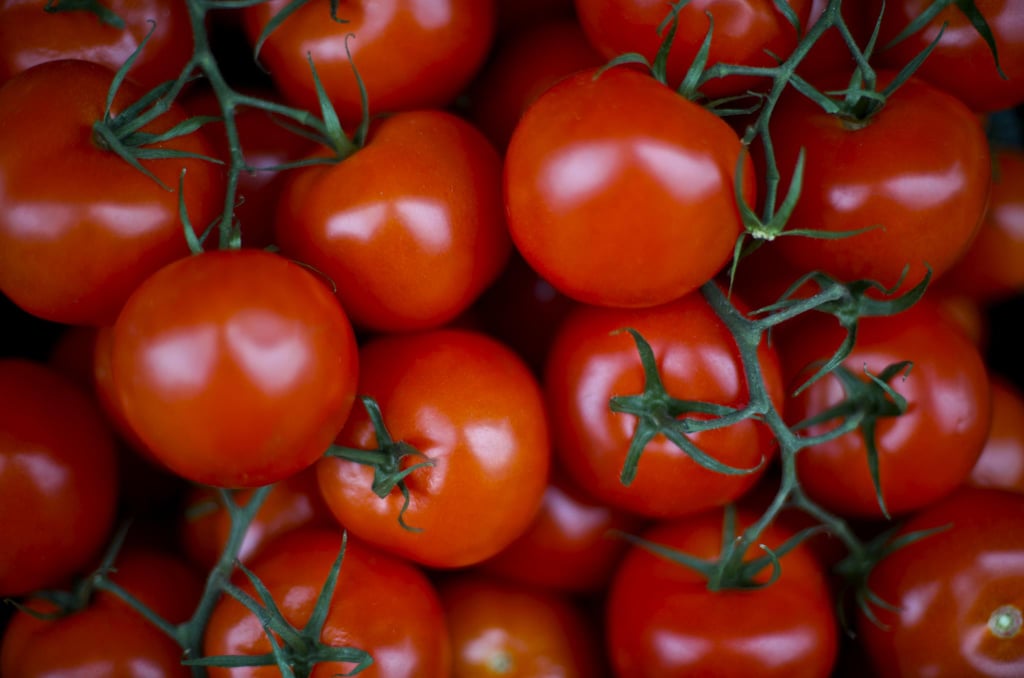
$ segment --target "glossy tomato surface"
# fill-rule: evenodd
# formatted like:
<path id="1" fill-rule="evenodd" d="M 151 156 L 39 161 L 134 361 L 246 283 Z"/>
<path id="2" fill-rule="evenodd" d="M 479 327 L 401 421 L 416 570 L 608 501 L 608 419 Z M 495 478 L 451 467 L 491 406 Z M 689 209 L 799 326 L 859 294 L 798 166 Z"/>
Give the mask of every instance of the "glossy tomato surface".
<path id="1" fill-rule="evenodd" d="M 585 70 L 559 81 L 538 98 L 522 116 L 507 149 L 505 167 L 505 198 L 511 237 L 526 261 L 559 291 L 586 303 L 622 307 L 652 306 L 678 298 L 709 280 L 727 261 L 742 227 L 734 193 L 734 176 L 740 161 L 740 140 L 725 122 L 646 75 L 626 66 L 603 71 Z M 753 203 L 754 171 L 749 164 L 744 170 L 744 196 Z"/>
<path id="2" fill-rule="evenodd" d="M 991 425 L 983 448 L 967 479 L 969 485 L 1014 491 L 1024 494 L 1024 394 L 1016 383 L 1000 375 L 992 375 L 990 379 L 991 387 L 992 409 Z"/>
<path id="3" fill-rule="evenodd" d="M 116 391 L 127 421 L 154 457 L 176 473 L 195 482 L 224 487 L 258 486 L 285 478 L 313 464 L 339 432 L 354 401 L 359 362 L 353 332 L 345 314 L 326 285 L 311 272 L 277 255 L 259 250 L 210 251 L 175 262 L 148 279 L 131 298 L 115 324 L 111 360 Z"/>
<path id="4" fill-rule="evenodd" d="M 458 567 L 473 564 L 497 553 L 526 529 L 540 507 L 547 481 L 550 458 L 547 417 L 539 384 L 526 365 L 506 346 L 485 335 L 472 331 L 443 329 L 413 334 L 382 337 L 364 343 L 360 352 L 361 375 L 358 393 L 376 399 L 392 440 L 406 442 L 425 456 L 407 455 L 400 464 L 404 470 L 419 462 L 431 461 L 433 465 L 417 469 L 405 478 L 410 503 L 402 518 L 412 531 L 398 522 L 404 499 L 397 486 L 381 499 L 372 490 L 374 469 L 357 462 L 334 458 L 321 459 L 317 466 L 322 493 L 338 521 L 356 536 L 412 560 L 434 567 Z M 364 450 L 376 448 L 380 443 L 364 407 L 357 406 L 336 441 L 341 445 Z"/>
<path id="5" fill-rule="evenodd" d="M 63 324 L 112 324 L 125 300 L 145 278 L 169 262 L 189 254 L 179 214 L 178 190 L 180 172 L 184 171 L 184 204 L 191 221 L 199 230 L 210 224 L 218 213 L 223 182 L 219 170 L 209 162 L 192 158 L 148 160 L 142 162 L 165 186 L 160 185 L 110 151 L 99 147 L 92 126 L 101 118 L 114 71 L 86 61 L 66 60 L 39 64 L 0 86 L 0 201 L 0 289 L 20 307 L 37 316 Z M 163 143 L 163 147 L 211 156 L 212 149 L 201 130 Z M 175 105 L 141 131 L 153 133 L 166 131 L 186 118 L 184 110 Z M 139 97 L 143 90 L 124 82 L 110 110 L 115 116 Z"/>

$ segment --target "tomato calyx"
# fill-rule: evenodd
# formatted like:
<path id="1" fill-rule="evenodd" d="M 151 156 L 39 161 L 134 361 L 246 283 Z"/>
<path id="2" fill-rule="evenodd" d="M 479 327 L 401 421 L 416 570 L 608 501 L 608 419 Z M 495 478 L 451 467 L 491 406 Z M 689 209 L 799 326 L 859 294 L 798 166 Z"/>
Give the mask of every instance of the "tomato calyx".
<path id="1" fill-rule="evenodd" d="M 308 676 L 315 665 L 324 662 L 356 663 L 355 669 L 340 675 L 355 675 L 372 664 L 374 659 L 366 652 L 356 647 L 325 645 L 320 639 L 334 595 L 347 544 L 347 532 L 343 532 L 342 546 L 319 593 L 310 618 L 302 628 L 298 628 L 286 620 L 266 587 L 253 572 L 240 563 L 238 565 L 253 587 L 256 597 L 232 583 L 226 583 L 223 590 L 242 604 L 258 618 L 273 650 L 265 655 L 219 655 L 183 660 L 185 666 L 231 668 L 257 666 L 277 666 L 283 676 Z"/>
<path id="2" fill-rule="evenodd" d="M 411 502 L 411 495 L 405 480 L 410 474 L 421 468 L 434 466 L 436 462 L 405 441 L 395 441 L 386 427 L 379 404 L 371 397 L 362 395 L 361 400 L 373 425 L 378 447 L 374 449 L 364 449 L 332 445 L 324 455 L 358 463 L 373 468 L 374 474 L 371 489 L 379 498 L 384 499 L 396 489 L 403 495 L 403 504 L 397 519 L 402 528 L 411 532 L 421 532 L 421 528 L 408 525 L 403 517 Z M 418 457 L 425 460 L 409 465 L 404 463 L 408 457 Z"/>

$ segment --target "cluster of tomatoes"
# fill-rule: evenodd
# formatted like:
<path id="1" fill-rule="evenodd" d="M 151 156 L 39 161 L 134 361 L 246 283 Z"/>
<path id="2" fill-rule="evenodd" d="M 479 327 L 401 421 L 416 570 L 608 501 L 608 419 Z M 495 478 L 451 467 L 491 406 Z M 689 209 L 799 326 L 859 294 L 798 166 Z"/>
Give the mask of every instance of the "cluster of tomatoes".
<path id="1" fill-rule="evenodd" d="M 1024 1 L 695 0 L 670 4 L 623 0 L 400 0 L 348 3 L 228 0 L 37 2 L 0 4 L 0 277 L 7 341 L 0 363 L 0 597 L 0 673 L 4 676 L 728 676 L 1024 676 L 1024 392 L 1009 353 L 993 351 L 996 311 L 1024 292 L 1024 153 L 1016 108 L 1024 102 Z"/>

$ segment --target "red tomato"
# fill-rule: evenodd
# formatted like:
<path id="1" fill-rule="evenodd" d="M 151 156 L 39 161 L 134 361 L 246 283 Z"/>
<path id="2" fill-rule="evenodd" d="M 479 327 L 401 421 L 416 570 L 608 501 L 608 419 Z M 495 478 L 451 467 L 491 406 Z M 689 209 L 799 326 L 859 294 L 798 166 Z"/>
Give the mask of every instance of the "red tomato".
<path id="1" fill-rule="evenodd" d="M 987 370 L 977 347 L 957 328 L 949 323 L 926 298 L 908 310 L 893 316 L 861 319 L 854 349 L 843 365 L 858 381 L 866 383 L 865 369 L 877 377 L 890 365 L 910 360 L 910 368 L 889 380 L 889 386 L 907 401 L 905 414 L 879 416 L 875 432 L 881 493 L 890 515 L 906 513 L 930 504 L 957 488 L 966 478 L 984 446 L 991 415 L 990 389 Z M 802 449 L 797 456 L 797 468 L 803 489 L 810 497 L 828 509 L 845 516 L 878 517 L 882 515 L 870 473 L 864 435 L 858 430 Z M 785 334 L 786 341 L 778 346 L 792 390 L 804 382 L 816 367 L 838 347 L 844 333 L 832 317 L 806 316 Z M 830 373 L 788 401 L 785 414 L 792 425 L 826 411 L 846 398 L 844 387 L 838 377 Z M 835 418 L 806 428 L 803 435 L 820 435 L 840 424 Z"/>
<path id="2" fill-rule="evenodd" d="M 572 592 L 596 592 L 604 589 L 627 546 L 614 532 L 635 532 L 646 522 L 642 519 L 612 507 L 592 497 L 570 481 L 564 472 L 556 469 L 545 492 L 542 505 L 534 521 L 522 535 L 496 555 L 480 564 L 482 571 L 533 586 Z"/>
<path id="3" fill-rule="evenodd" d="M 963 294 L 987 304 L 1004 301 L 1024 291 L 1024 149 L 1006 147 L 994 151 L 996 167 L 993 173 L 990 201 L 977 236 L 965 254 L 946 274 L 939 283 L 943 288 Z"/>
<path id="4" fill-rule="evenodd" d="M 703 468 L 660 433 L 644 447 L 633 482 L 626 486 L 619 480 L 638 421 L 635 415 L 611 412 L 609 398 L 642 393 L 645 376 L 634 340 L 623 328 L 635 328 L 651 345 L 666 390 L 672 398 L 714 403 L 730 407 L 744 407 L 750 399 L 738 349 L 731 334 L 700 293 L 695 292 L 671 303 L 645 309 L 615 309 L 581 306 L 569 314 L 556 335 L 549 354 L 545 377 L 555 452 L 569 475 L 582 487 L 609 505 L 652 517 L 672 517 L 700 511 L 735 500 L 755 483 L 775 450 L 775 442 L 766 426 L 748 419 L 720 429 L 695 433 L 687 436 L 699 448 L 718 461 L 738 469 L 761 469 L 741 475 L 726 475 Z M 765 342 L 758 351 L 765 384 L 776 407 L 781 409 L 784 397 L 778 359 L 773 350 Z"/>
<path id="5" fill-rule="evenodd" d="M 49 320 L 70 324 L 110 324 L 135 286 L 163 265 L 189 253 L 179 218 L 178 190 L 168 191 L 110 151 L 104 150 L 94 140 L 92 124 L 101 118 L 113 70 L 83 61 L 57 61 L 38 65 L 10 79 L 0 91 L 0 217 L 0 289 L 24 310 Z M 219 171 L 211 163 L 193 159 L 145 160 L 143 164 L 167 186 L 176 187 L 184 169 L 185 205 L 193 225 L 202 229 L 218 215 L 223 183 Z M 211 156 L 211 148 L 201 131 L 161 144 L 166 147 Z M 174 106 L 142 131 L 159 133 L 185 120 L 184 110 Z M 120 89 L 110 112 L 115 115 L 140 96 L 140 90 L 126 82 Z"/>
<path id="6" fill-rule="evenodd" d="M 549 458 L 548 426 L 541 390 L 527 366 L 508 348 L 485 335 L 463 330 L 438 330 L 421 333 L 377 338 L 363 345 L 360 352 L 361 375 L 358 392 L 376 399 L 393 441 L 406 441 L 435 465 L 417 469 L 404 479 L 411 499 L 403 521 L 420 532 L 407 530 L 398 521 L 404 498 L 397 488 L 381 499 L 371 489 L 374 470 L 356 462 L 327 457 L 318 463 L 319 484 L 330 509 L 343 526 L 369 543 L 432 567 L 457 567 L 473 564 L 492 556 L 524 532 L 540 507 L 548 476 Z M 364 408 L 356 407 L 337 440 L 340 445 L 366 450 L 377 448 L 378 439 Z M 402 469 L 425 460 L 409 455 L 401 462 Z"/>
<path id="7" fill-rule="evenodd" d="M 1005 378 L 993 374 L 991 380 L 992 394 L 992 411 L 991 424 L 985 444 L 967 479 L 972 486 L 1011 490 L 1024 494 L 1024 395 L 1017 385 Z"/>
<path id="8" fill-rule="evenodd" d="M 665 678 L 676 676 L 827 678 L 834 664 L 838 645 L 833 599 L 825 573 L 811 551 L 803 544 L 780 556 L 780 578 L 763 588 L 710 590 L 705 579 L 695 571 L 634 545 L 615 575 L 607 598 L 606 637 L 616 675 L 631 678 Z M 703 559 L 717 558 L 720 553 L 723 527 L 723 512 L 715 511 L 656 524 L 642 534 L 642 538 Z M 775 550 L 792 534 L 779 527 L 770 525 L 758 541 Z M 740 530 L 757 516 L 739 514 Z M 764 554 L 755 546 L 750 546 L 748 560 Z M 757 580 L 764 581 L 770 570 L 766 567 Z"/>
<path id="9" fill-rule="evenodd" d="M 871 608 L 881 625 L 875 624 L 860 611 L 857 621 L 858 640 L 872 661 L 873 674 L 880 678 L 918 676 L 938 678 L 961 678 L 967 676 L 1024 676 L 1024 634 L 1021 615 L 1024 610 L 1024 495 L 991 489 L 964 488 L 946 499 L 923 509 L 902 526 L 900 535 L 937 528 L 941 530 L 895 551 L 874 567 L 866 584 L 875 595 L 895 607 L 875 606 Z"/>
<path id="10" fill-rule="evenodd" d="M 392 0 L 378 1 L 354 0 L 338 4 L 337 17 L 345 22 L 332 21 L 330 3 L 324 0 L 303 5 L 272 32 L 258 55 L 284 97 L 295 104 L 311 110 L 319 110 L 310 64 L 311 59 L 331 101 L 342 121 L 353 124 L 361 119 L 361 98 L 353 68 L 357 69 L 367 91 L 371 113 L 446 106 L 457 96 L 480 68 L 492 44 L 495 31 L 495 0 Z M 244 26 L 250 41 L 254 44 L 271 19 L 288 5 L 288 0 L 273 0 L 243 9 Z M 345 47 L 352 54 L 350 63 Z"/>
<path id="11" fill-rule="evenodd" d="M 15 614 L 5 632 L 0 647 L 0 671 L 3 675 L 21 678 L 52 678 L 56 676 L 192 676 L 191 670 L 181 664 L 182 649 L 175 640 L 145 620 L 113 593 L 97 592 L 86 607 L 53 620 L 39 619 L 25 612 Z M 172 625 L 184 622 L 190 617 L 199 601 L 203 583 L 200 575 L 181 560 L 159 550 L 134 548 L 123 551 L 117 558 L 111 579 Z M 28 599 L 28 608 L 46 611 L 50 604 Z"/>
<path id="12" fill-rule="evenodd" d="M 798 32 L 772 0 L 692 0 L 679 11 L 678 27 L 669 54 L 667 66 L 668 83 L 675 88 L 681 83 L 713 24 L 713 30 L 707 64 L 727 63 L 748 66 L 771 67 L 791 53 L 797 44 Z M 575 0 L 580 23 L 593 44 L 609 59 L 625 52 L 639 52 L 652 63 L 666 33 L 659 34 L 658 28 L 670 13 L 672 4 L 645 0 Z M 732 76 L 708 81 L 700 91 L 710 99 L 742 94 L 752 89 L 766 91 L 771 85 L 770 79 Z M 789 5 L 796 13 L 802 25 L 806 26 L 812 0 L 790 0 Z"/>
<path id="13" fill-rule="evenodd" d="M 974 5 L 984 17 L 996 45 L 1000 66 L 1008 79 L 1001 78 L 990 49 L 967 15 L 954 3 L 949 3 L 921 30 L 914 33 L 898 44 L 890 46 L 891 41 L 909 24 L 933 4 L 928 0 L 887 0 L 884 4 L 885 11 L 880 26 L 877 51 L 874 60 L 884 67 L 897 69 L 902 67 L 926 48 L 943 32 L 936 47 L 916 72 L 917 76 L 956 96 L 973 109 L 980 112 L 993 112 L 1011 108 L 1024 102 L 1024 29 L 1020 20 L 1024 13 L 1024 3 L 1019 0 L 974 0 Z M 874 18 L 881 15 L 883 3 L 879 0 L 864 2 L 868 16 Z"/>
<path id="14" fill-rule="evenodd" d="M 51 12 L 44 9 L 55 3 L 38 0 L 10 0 L 0 5 L 0 83 L 37 64 L 62 59 L 80 59 L 103 65 L 115 70 L 120 68 L 148 37 L 145 48 L 138 53 L 129 73 L 130 78 L 148 89 L 168 80 L 176 79 L 190 58 L 193 39 L 187 6 L 173 0 L 110 0 L 101 4 L 123 21 L 125 27 L 119 28 L 105 23 L 91 11 L 66 11 Z"/>
<path id="15" fill-rule="evenodd" d="M 318 526 L 334 525 L 334 521 L 321 496 L 314 466 L 274 483 L 248 527 L 236 558 L 243 563 L 249 563 L 267 544 L 280 535 L 307 525 Z M 187 498 L 180 524 L 181 541 L 185 551 L 193 562 L 209 570 L 216 564 L 228 540 L 231 529 L 230 515 L 212 488 L 194 487 Z M 234 495 L 234 501 L 241 506 L 247 505 L 252 495 L 252 490 L 242 490 Z"/>
<path id="16" fill-rule="evenodd" d="M 312 465 L 341 429 L 354 400 L 358 368 L 355 336 L 344 312 L 321 280 L 307 270 L 279 256 L 259 250 L 209 251 L 174 263 L 154 274 L 131 296 L 115 325 L 111 360 L 116 391 L 127 421 L 153 455 L 174 472 L 198 483 L 227 487 L 264 485 L 282 479 Z"/>
<path id="17" fill-rule="evenodd" d="M 277 242 L 285 253 L 314 267 L 333 282 L 338 298 L 356 325 L 377 330 L 398 331 L 441 326 L 462 312 L 499 274 L 511 250 L 502 212 L 501 160 L 481 132 L 454 115 L 436 110 L 398 113 L 383 120 L 372 130 L 366 146 L 345 160 L 332 166 L 314 166 L 295 175 L 280 197 L 276 223 Z"/>
<path id="18" fill-rule="evenodd" d="M 453 659 L 451 678 L 483 678 L 501 676 L 529 678 L 537 676 L 557 676 L 561 678 L 598 678 L 606 674 L 598 630 L 584 614 L 582 607 L 566 596 L 477 574 L 459 573 L 441 582 L 439 590 L 451 636 Z"/>
<path id="19" fill-rule="evenodd" d="M 358 675 L 367 678 L 398 676 L 450 676 L 451 656 L 447 628 L 438 594 L 424 573 L 406 561 L 381 553 L 352 538 L 348 540 L 337 583 L 319 639 L 326 646 L 358 648 L 372 655 L 373 663 Z M 317 597 L 342 546 L 341 534 L 334 530 L 301 529 L 275 540 L 250 568 L 269 591 L 286 621 L 301 630 L 311 618 Z M 259 620 L 236 600 L 225 595 L 214 610 L 204 635 L 204 655 L 262 655 L 272 651 Z M 232 669 L 208 668 L 209 678 L 241 677 L 254 678 L 275 678 L 281 675 L 277 666 Z M 325 678 L 353 670 L 354 664 L 327 662 L 314 666 L 309 678 Z M 253 586 L 241 575 L 235 583 L 254 596 Z"/>
<path id="20" fill-rule="evenodd" d="M 842 280 L 873 279 L 891 288 L 909 264 L 904 284 L 906 290 L 922 280 L 928 264 L 936 277 L 948 270 L 972 242 L 984 214 L 990 186 L 990 159 L 985 135 L 977 117 L 959 101 L 924 82 L 911 78 L 890 97 L 882 109 L 863 122 L 827 113 L 795 89 L 783 95 L 772 117 L 771 133 L 783 182 L 783 196 L 801 150 L 807 153 L 800 198 L 786 228 L 817 230 L 832 233 L 870 229 L 856 235 L 835 239 L 783 236 L 772 243 L 778 252 L 803 270 L 818 269 Z M 849 78 L 845 73 L 832 75 L 819 84 L 826 89 L 845 88 Z M 880 87 L 892 78 L 891 72 L 879 75 Z"/>
<path id="21" fill-rule="evenodd" d="M 78 572 L 103 547 L 111 531 L 117 499 L 117 471 L 114 439 L 96 403 L 78 385 L 42 364 L 16 359 L 0 360 L 0 515 L 6 516 L 0 523 L 0 596 L 19 596 L 40 588 L 61 586 L 66 578 Z"/>
<path id="22" fill-rule="evenodd" d="M 511 237 L 527 262 L 560 291 L 583 302 L 611 306 L 651 306 L 678 298 L 709 280 L 728 260 L 742 227 L 733 189 L 741 148 L 737 135 L 725 122 L 642 73 L 619 66 L 599 74 L 589 69 L 559 81 L 536 100 L 522 116 L 508 147 L 505 166 L 506 206 Z M 746 200 L 753 202 L 754 171 L 749 164 L 744 171 Z"/>

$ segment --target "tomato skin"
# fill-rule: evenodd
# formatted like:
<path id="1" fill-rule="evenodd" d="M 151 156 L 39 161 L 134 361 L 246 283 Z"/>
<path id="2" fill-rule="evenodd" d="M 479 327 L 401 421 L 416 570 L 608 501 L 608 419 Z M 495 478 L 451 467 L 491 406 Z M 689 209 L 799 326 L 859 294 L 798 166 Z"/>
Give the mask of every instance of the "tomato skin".
<path id="1" fill-rule="evenodd" d="M 637 546 L 631 547 L 612 581 L 606 608 L 606 638 L 615 675 L 625 678 L 657 678 L 675 676 L 826 678 L 834 665 L 837 651 L 837 626 L 829 584 L 819 562 L 803 544 L 780 557 L 781 575 L 774 583 L 760 589 L 710 591 L 701 575 Z M 721 547 L 723 513 L 718 510 L 654 524 L 639 536 L 700 558 L 717 558 Z M 771 525 L 758 541 L 776 549 L 792 533 Z M 750 524 L 756 516 L 740 513 L 738 525 Z M 761 554 L 757 547 L 751 547 L 751 558 Z"/>
<path id="2" fill-rule="evenodd" d="M 125 417 L 151 454 L 173 471 L 195 482 L 222 487 L 244 487 L 268 484 L 307 468 L 322 454 L 342 426 L 354 401 L 358 367 L 354 334 L 344 312 L 323 282 L 305 269 L 277 255 L 260 250 L 211 251 L 174 262 L 149 278 L 130 298 L 115 325 L 111 360 L 115 386 Z"/>
<path id="3" fill-rule="evenodd" d="M 167 263 L 189 254 L 179 217 L 178 192 L 166 190 L 113 153 L 99 148 L 93 140 L 92 124 L 101 118 L 113 71 L 89 62 L 68 60 L 40 64 L 7 81 L 0 91 L 0 209 L 0 289 L 25 311 L 60 324 L 112 324 L 126 298 L 143 279 Z M 178 187 L 180 171 L 186 171 L 184 200 L 191 222 L 202 229 L 218 214 L 223 179 L 213 164 L 197 159 L 166 159 L 143 162 L 166 186 Z M 163 146 L 211 156 L 211 147 L 201 131 L 167 142 Z M 142 131 L 163 132 L 187 117 L 181 108 L 175 106 Z M 126 81 L 120 90 L 111 112 L 115 114 L 139 97 L 142 91 Z"/>
<path id="4" fill-rule="evenodd" d="M 460 572 L 442 581 L 439 590 L 451 636 L 453 652 L 453 678 L 485 678 L 491 676 L 557 676 L 561 678 L 597 678 L 606 675 L 598 631 L 584 615 L 582 607 L 565 595 L 470 572 Z"/>
<path id="5" fill-rule="evenodd" d="M 129 78 L 149 90 L 162 82 L 177 78 L 191 56 L 192 32 L 186 6 L 172 0 L 111 0 L 102 4 L 119 16 L 126 25 L 123 30 L 102 23 L 96 15 L 86 11 L 61 11 L 53 13 L 44 11 L 45 0 L 12 0 L 0 6 L 0 83 L 37 64 L 62 59 L 80 59 L 103 65 L 114 70 L 118 70 L 149 35 L 145 48 L 139 52 L 129 72 Z"/>
<path id="6" fill-rule="evenodd" d="M 734 500 L 757 481 L 775 450 L 775 442 L 766 426 L 748 420 L 716 430 L 692 434 L 689 439 L 714 458 L 736 468 L 752 469 L 765 462 L 759 471 L 731 476 L 704 469 L 660 433 L 645 446 L 634 481 L 626 487 L 619 479 L 637 421 L 633 415 L 610 412 L 610 397 L 640 394 L 645 380 L 635 343 L 628 333 L 615 331 L 631 326 L 650 343 L 665 387 L 671 397 L 739 407 L 746 405 L 749 397 L 738 350 L 730 332 L 698 291 L 670 303 L 645 309 L 616 309 L 581 306 L 569 313 L 552 342 L 544 379 L 552 425 L 554 450 L 563 468 L 583 488 L 609 505 L 650 517 L 673 517 L 696 512 Z M 771 399 L 780 410 L 784 399 L 778 358 L 766 342 L 759 348 L 760 363 Z"/>
<path id="7" fill-rule="evenodd" d="M 564 78 L 541 95 L 522 116 L 507 148 L 504 179 L 508 223 L 513 242 L 529 264 L 558 290 L 584 303 L 624 307 L 652 306 L 678 298 L 709 280 L 728 261 L 742 225 L 732 187 L 741 149 L 737 135 L 724 121 L 633 68 L 615 67 L 596 76 L 592 68 Z M 752 164 L 744 168 L 744 196 L 752 203 L 755 184 Z"/>
<path id="8" fill-rule="evenodd" d="M 19 596 L 41 588 L 60 586 L 66 578 L 78 572 L 104 546 L 112 527 L 117 499 L 117 469 L 114 438 L 95 402 L 78 385 L 44 365 L 20 359 L 0 360 L 0 514 L 9 517 L 0 522 L 0 542 L 4 545 L 0 561 L 0 596 Z"/>
<path id="9" fill-rule="evenodd" d="M 308 3 L 289 16 L 266 40 L 259 56 L 283 96 L 295 105 L 317 111 L 319 107 L 309 62 L 311 57 L 321 81 L 342 122 L 354 124 L 362 118 L 360 93 L 353 71 L 353 63 L 366 87 L 371 115 L 422 108 L 441 108 L 451 102 L 480 68 L 492 44 L 495 32 L 495 0 L 393 0 L 377 1 L 355 0 L 339 4 L 337 16 L 347 23 L 332 22 L 328 1 Z M 254 44 L 272 17 L 288 4 L 287 0 L 271 0 L 242 10 L 244 26 L 250 42 Z M 351 64 L 343 46 L 351 52 Z"/>
<path id="10" fill-rule="evenodd" d="M 1024 609 L 1024 495 L 993 489 L 963 488 L 945 499 L 921 510 L 901 527 L 899 534 L 935 528 L 947 528 L 910 544 L 885 557 L 870 573 L 867 586 L 883 600 L 901 609 L 898 613 L 878 606 L 871 609 L 886 628 L 879 627 L 858 611 L 857 628 L 859 641 L 879 678 L 926 676 L 948 678 L 971 676 L 1014 676 L 1024 674 L 1024 632 L 1002 640 L 986 628 L 991 614 L 1005 604 Z"/>
<path id="11" fill-rule="evenodd" d="M 85 608 L 54 620 L 41 620 L 25 612 L 15 613 L 0 642 L 0 671 L 3 675 L 24 678 L 51 678 L 55 676 L 125 676 L 146 675 L 188 678 L 192 670 L 181 664 L 182 649 L 173 639 L 145 620 L 114 594 L 98 591 Z M 119 553 L 111 579 L 172 625 L 187 621 L 199 601 L 203 582 L 199 573 L 177 557 L 153 548 L 130 547 Z M 47 610 L 47 604 L 33 599 L 24 602 L 30 609 Z"/>
<path id="12" fill-rule="evenodd" d="M 892 47 L 887 46 L 910 22 L 929 7 L 927 0 L 897 0 L 885 2 L 874 62 L 885 68 L 899 69 L 932 43 L 944 29 L 940 41 L 914 74 L 919 77 L 950 93 L 978 112 L 993 112 L 1009 109 L 1024 102 L 1024 33 L 1021 22 L 1024 11 L 1024 3 L 1019 0 L 975 0 L 975 5 L 984 17 L 995 41 L 1001 67 L 1008 79 L 1000 77 L 991 50 L 964 13 L 954 6 L 948 6 L 937 14 L 924 28 Z M 871 0 L 864 3 L 869 17 L 878 17 L 882 10 L 881 0 Z"/>
<path id="13" fill-rule="evenodd" d="M 803 270 L 822 270 L 842 280 L 872 279 L 893 288 L 909 263 L 902 289 L 908 289 L 923 279 L 928 264 L 937 280 L 967 249 L 979 229 L 988 199 L 991 172 L 988 145 L 978 118 L 957 99 L 913 77 L 888 98 L 887 104 L 862 126 L 847 124 L 841 117 L 830 115 L 801 94 L 782 96 L 772 118 L 771 131 L 785 192 L 801 148 L 807 152 L 800 198 L 786 228 L 838 232 L 872 228 L 856 235 L 835 239 L 780 237 L 772 243 L 777 252 Z M 845 87 L 849 76 L 841 72 L 825 78 L 818 85 L 825 89 Z M 878 84 L 881 88 L 893 75 L 881 71 Z"/>
<path id="14" fill-rule="evenodd" d="M 463 119 L 442 111 L 412 111 L 389 116 L 373 128 L 366 146 L 338 164 L 312 167 L 295 174 L 280 198 L 276 220 L 276 240 L 285 253 L 314 267 L 334 282 L 337 295 L 355 325 L 380 331 L 405 331 L 440 326 L 464 311 L 501 272 L 511 248 L 502 211 L 500 157 L 482 134 Z"/>
<path id="15" fill-rule="evenodd" d="M 507 347 L 485 335 L 468 330 L 441 330 L 382 337 L 365 342 L 360 351 L 361 377 L 358 392 L 376 399 L 393 440 L 406 442 L 434 461 L 435 466 L 418 469 L 405 478 L 412 499 L 403 520 L 421 532 L 408 531 L 397 522 L 404 499 L 397 488 L 382 500 L 371 491 L 373 470 L 355 462 L 326 457 L 317 464 L 321 492 L 338 521 L 354 534 L 379 547 L 428 566 L 445 568 L 471 565 L 497 553 L 526 529 L 540 507 L 547 480 L 550 457 L 547 417 L 540 388 L 527 366 Z M 363 407 L 356 407 L 337 440 L 339 445 L 370 450 L 377 446 L 377 437 Z M 423 460 L 411 455 L 404 460 L 403 468 Z"/>
<path id="16" fill-rule="evenodd" d="M 875 431 L 882 496 L 890 515 L 906 514 L 933 502 L 957 488 L 965 480 L 985 444 L 991 416 L 990 386 L 987 369 L 976 346 L 960 329 L 950 324 L 927 298 L 895 316 L 860 319 L 856 344 L 843 365 L 863 381 L 863 369 L 878 376 L 888 365 L 910 360 L 913 364 L 905 378 L 896 375 L 888 384 L 908 401 L 907 412 L 897 417 L 880 417 Z M 806 494 L 825 507 L 844 516 L 878 517 L 882 515 L 871 479 L 863 435 L 856 430 L 829 441 L 804 448 L 797 455 L 797 470 Z M 779 347 L 791 392 L 813 373 L 803 369 L 818 359 L 827 359 L 842 339 L 842 331 L 831 317 L 813 316 L 786 331 L 786 341 Z M 844 394 L 838 378 L 829 374 L 786 402 L 786 418 L 793 425 L 842 401 Z M 806 435 L 821 434 L 837 425 L 833 421 L 806 428 Z"/>
<path id="17" fill-rule="evenodd" d="M 983 448 L 967 479 L 968 484 L 976 487 L 1008 490 L 1024 494 L 1024 394 L 1015 383 L 1000 375 L 990 375 L 992 406 L 991 425 Z"/>
<path id="18" fill-rule="evenodd" d="M 403 676 L 446 677 L 450 675 L 451 651 L 442 606 L 434 586 L 418 568 L 404 560 L 392 557 L 350 537 L 321 637 L 324 644 L 359 648 L 373 655 L 374 663 L 358 675 L 372 678 Z M 315 601 L 341 548 L 343 538 L 338 530 L 300 529 L 278 538 L 250 567 L 268 589 L 287 621 L 301 629 L 311 616 Z M 225 596 L 214 610 L 204 635 L 204 655 L 260 655 L 272 651 L 257 618 L 233 598 Z M 208 668 L 209 678 L 270 678 L 280 676 L 278 667 Z M 311 678 L 325 678 L 354 669 L 353 664 L 321 663 L 312 670 Z M 254 596 L 253 588 L 245 577 L 239 576 L 235 583 Z"/>

